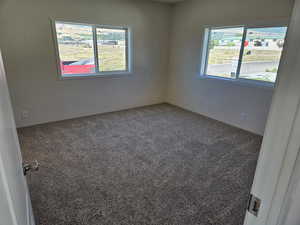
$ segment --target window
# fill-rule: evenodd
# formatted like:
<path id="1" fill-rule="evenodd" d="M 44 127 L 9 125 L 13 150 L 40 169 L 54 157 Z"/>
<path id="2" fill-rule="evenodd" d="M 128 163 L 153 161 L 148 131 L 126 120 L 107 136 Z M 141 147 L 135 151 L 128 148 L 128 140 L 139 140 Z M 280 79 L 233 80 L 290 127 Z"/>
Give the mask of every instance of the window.
<path id="1" fill-rule="evenodd" d="M 62 77 L 71 77 L 90 76 L 105 75 L 126 73 L 130 72 L 129 51 L 129 32 L 128 28 L 120 28 L 103 26 L 99 25 L 79 24 L 55 21 L 55 32 L 59 61 L 59 70 Z"/>
<path id="2" fill-rule="evenodd" d="M 212 28 L 207 28 L 205 33 L 203 59 L 202 72 L 203 75 L 210 76 L 234 79 L 242 79 L 259 81 L 273 83 L 276 81 L 277 72 L 279 65 L 287 29 L 287 27 L 263 27 L 253 28 L 241 26 L 242 27 Z"/>

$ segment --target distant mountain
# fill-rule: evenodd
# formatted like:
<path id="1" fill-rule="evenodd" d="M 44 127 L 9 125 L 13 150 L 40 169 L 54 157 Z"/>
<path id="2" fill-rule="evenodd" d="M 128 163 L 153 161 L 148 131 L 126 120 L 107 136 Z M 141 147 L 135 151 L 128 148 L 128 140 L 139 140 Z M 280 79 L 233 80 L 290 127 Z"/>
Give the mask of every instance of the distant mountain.
<path id="1" fill-rule="evenodd" d="M 283 39 L 285 36 L 287 29 L 287 27 L 269 27 L 267 28 L 249 28 L 247 31 L 247 40 L 248 38 L 255 39 L 261 39 L 259 38 L 268 39 Z M 242 38 L 242 33 L 241 31 L 237 32 L 235 30 L 231 29 L 225 30 L 227 29 L 220 29 L 218 30 L 213 30 L 211 39 L 214 40 L 241 40 Z"/>
<path id="2" fill-rule="evenodd" d="M 254 31 L 258 33 L 270 33 L 283 34 L 287 31 L 287 27 L 272 27 L 270 28 L 251 28 L 251 31 Z"/>

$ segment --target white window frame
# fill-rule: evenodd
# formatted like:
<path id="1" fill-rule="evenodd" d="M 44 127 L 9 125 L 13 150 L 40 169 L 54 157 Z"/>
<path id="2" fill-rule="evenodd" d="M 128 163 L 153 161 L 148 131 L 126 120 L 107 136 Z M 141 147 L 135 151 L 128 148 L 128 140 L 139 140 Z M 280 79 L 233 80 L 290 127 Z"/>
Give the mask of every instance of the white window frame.
<path id="1" fill-rule="evenodd" d="M 276 82 L 272 82 L 257 80 L 248 79 L 239 77 L 242 63 L 242 58 L 244 51 L 245 46 L 242 44 L 245 42 L 247 35 L 247 30 L 249 29 L 258 28 L 281 27 L 288 27 L 287 23 L 279 23 L 275 24 L 255 25 L 244 25 L 222 26 L 205 26 L 204 31 L 203 44 L 200 71 L 200 78 L 218 79 L 232 82 L 236 82 L 248 85 L 248 84 L 252 85 L 256 85 L 268 87 L 274 87 Z M 228 28 L 244 28 L 243 33 L 237 68 L 235 78 L 231 78 L 212 75 L 210 75 L 206 73 L 208 64 L 209 55 L 209 51 L 210 33 L 212 29 L 225 29 Z M 276 79 L 277 81 L 277 77 L 276 75 Z"/>
<path id="2" fill-rule="evenodd" d="M 106 77 L 112 77 L 119 76 L 128 75 L 132 74 L 132 35 L 131 28 L 127 26 L 121 26 L 103 25 L 86 23 L 76 22 L 72 22 L 61 20 L 51 19 L 51 22 L 54 42 L 57 68 L 59 79 L 72 79 L 83 78 Z M 61 64 L 58 44 L 56 28 L 56 23 L 60 23 L 74 25 L 80 25 L 89 26 L 92 28 L 93 36 L 93 46 L 94 54 L 95 68 L 96 72 L 92 73 L 80 74 L 63 74 L 61 68 Z M 118 71 L 99 71 L 98 51 L 97 40 L 97 35 L 96 30 L 97 28 L 108 29 L 116 29 L 125 30 L 126 34 L 126 70 Z"/>

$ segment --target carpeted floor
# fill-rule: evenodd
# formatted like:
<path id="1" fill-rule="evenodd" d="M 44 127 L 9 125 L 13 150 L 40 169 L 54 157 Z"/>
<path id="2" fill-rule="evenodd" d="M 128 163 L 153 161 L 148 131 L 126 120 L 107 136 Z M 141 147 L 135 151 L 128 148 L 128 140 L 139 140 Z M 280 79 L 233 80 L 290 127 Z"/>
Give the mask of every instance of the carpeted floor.
<path id="1" fill-rule="evenodd" d="M 261 142 L 261 137 L 167 104 L 152 106 L 41 125 L 20 129 L 19 134 L 24 159 L 28 161 L 36 159 L 41 163 L 40 171 L 28 177 L 37 224 L 42 225 L 242 225 Z"/>

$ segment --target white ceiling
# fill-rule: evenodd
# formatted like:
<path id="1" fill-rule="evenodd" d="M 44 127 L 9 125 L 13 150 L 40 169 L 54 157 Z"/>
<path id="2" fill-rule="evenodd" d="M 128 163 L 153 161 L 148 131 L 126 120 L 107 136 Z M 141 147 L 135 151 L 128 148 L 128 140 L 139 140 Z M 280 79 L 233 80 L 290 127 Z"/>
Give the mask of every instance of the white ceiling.
<path id="1" fill-rule="evenodd" d="M 151 0 L 154 1 L 158 2 L 171 3 L 175 3 L 185 1 L 183 0 Z"/>

